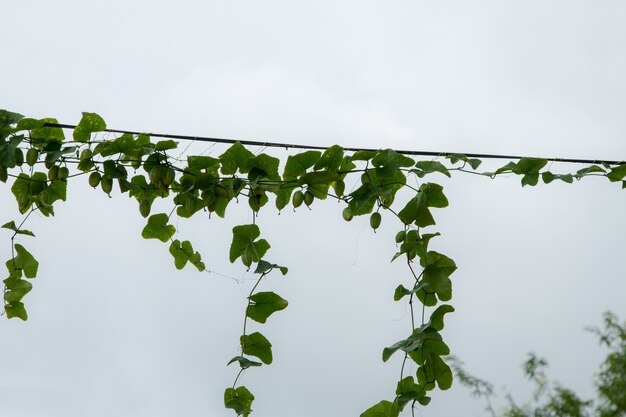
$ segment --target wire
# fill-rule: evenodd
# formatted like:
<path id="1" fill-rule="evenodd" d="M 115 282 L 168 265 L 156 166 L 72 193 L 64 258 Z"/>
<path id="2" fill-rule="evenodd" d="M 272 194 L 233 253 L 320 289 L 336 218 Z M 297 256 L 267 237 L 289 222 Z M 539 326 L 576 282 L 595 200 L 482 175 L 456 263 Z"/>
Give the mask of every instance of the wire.
<path id="1" fill-rule="evenodd" d="M 123 134 L 131 134 L 135 135 L 144 134 L 154 137 L 160 138 L 184 140 L 203 142 L 233 144 L 238 142 L 244 145 L 291 149 L 300 149 L 325 150 L 329 148 L 322 146 L 272 142 L 267 142 L 248 140 L 241 140 L 225 138 L 219 138 L 169 134 L 139 132 L 115 129 L 105 129 L 104 132 Z M 406 155 L 441 157 L 448 157 L 454 155 L 463 155 L 469 158 L 494 159 L 522 159 L 524 156 L 494 154 L 451 152 L 421 151 L 412 150 L 396 150 L 396 152 Z M 548 161 L 569 163 L 618 165 L 625 164 L 626 161 L 609 160 L 589 159 L 561 158 L 551 157 L 553 158 L 540 158 Z M 76 125 L 53 123 L 45 123 L 44 126 L 66 129 L 75 129 Z M 343 150 L 354 152 L 360 151 L 373 152 L 379 151 L 381 149 L 365 148 L 347 147 Z"/>

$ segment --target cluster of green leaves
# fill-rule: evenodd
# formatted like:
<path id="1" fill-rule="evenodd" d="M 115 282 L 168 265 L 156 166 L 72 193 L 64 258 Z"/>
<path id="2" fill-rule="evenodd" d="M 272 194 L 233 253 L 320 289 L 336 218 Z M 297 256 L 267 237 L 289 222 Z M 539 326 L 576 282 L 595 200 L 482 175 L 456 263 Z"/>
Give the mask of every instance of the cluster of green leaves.
<path id="1" fill-rule="evenodd" d="M 4 296 L 5 306 L 5 311 L 8 318 L 17 317 L 25 321 L 28 316 L 25 307 L 21 300 L 32 288 L 32 284 L 23 278 L 31 279 L 36 278 L 39 264 L 37 260 L 21 244 L 14 244 L 14 253 L 13 258 L 5 262 L 9 275 L 3 282 L 5 286 Z M 16 230 L 16 232 L 28 232 L 23 230 Z"/>
<path id="2" fill-rule="evenodd" d="M 384 400 L 367 410 L 361 417 L 379 417 L 399 414 L 410 401 L 412 410 L 416 402 L 422 405 L 427 405 L 431 398 L 426 394 L 437 386 L 442 390 L 448 390 L 452 383 L 452 371 L 443 358 L 451 352 L 440 334 L 444 327 L 443 315 L 455 311 L 451 305 L 442 304 L 431 313 L 429 321 L 416 328 L 413 318 L 413 298 L 417 298 L 424 307 L 437 305 L 439 301 L 449 301 L 452 297 L 452 284 L 450 277 L 457 267 L 453 260 L 446 256 L 437 252 L 428 250 L 429 241 L 440 233 L 420 234 L 420 228 L 436 224 L 429 208 L 443 208 L 449 204 L 440 185 L 432 183 L 425 183 L 417 190 L 416 194 L 397 215 L 406 228 L 396 234 L 396 243 L 400 245 L 400 250 L 393 256 L 392 261 L 404 255 L 412 273 L 413 281 L 411 289 L 399 284 L 395 291 L 394 300 L 399 301 L 408 296 L 412 320 L 411 326 L 412 332 L 408 337 L 383 350 L 382 359 L 386 362 L 398 350 L 405 351 L 402 370 L 408 357 L 417 365 L 417 375 L 404 377 L 403 372 L 397 385 L 396 396 L 393 401 Z M 446 172 L 437 164 L 420 164 L 420 176 L 427 172 Z M 417 257 L 423 270 L 418 276 L 411 265 Z"/>
<path id="3" fill-rule="evenodd" d="M 442 160 L 416 160 L 390 149 L 347 153 L 338 144 L 321 151 L 312 150 L 289 156 L 282 167 L 280 159 L 265 153 L 255 154 L 237 141 L 218 157 L 190 155 L 182 162 L 167 153 L 178 146 L 174 140 L 152 141 L 149 135 L 125 133 L 111 140 L 97 140 L 95 134 L 106 130 L 106 122 L 95 113 L 84 113 L 69 139 L 54 119 L 33 119 L 0 109 L 0 182 L 13 181 L 11 188 L 23 218 L 18 227 L 14 219 L 2 226 L 11 231 L 11 258 L 7 263 L 9 276 L 5 281 L 4 300 L 7 317 L 28 318 L 22 299 L 32 288 L 30 282 L 21 277 L 34 278 L 38 262 L 24 247 L 15 242 L 16 237 L 34 235 L 21 227 L 31 213 L 38 211 L 45 216 L 53 216 L 55 203 L 66 200 L 68 179 L 86 175 L 90 185 L 111 196 L 116 183 L 120 192 L 136 200 L 140 214 L 148 219 L 141 236 L 167 243 L 177 270 L 190 264 L 202 272 L 207 268 L 189 240 L 173 239 L 176 231 L 170 217 L 188 218 L 202 212 L 224 217 L 231 202 L 245 199 L 255 215 L 272 200 L 279 211 L 291 206 L 295 210 L 304 205 L 310 208 L 315 201 L 333 198 L 343 203 L 342 217 L 349 222 L 354 216 L 369 215 L 372 229 L 380 228 L 384 212 L 395 218 L 404 226 L 395 238 L 400 249 L 392 259 L 405 258 L 410 272 L 411 286 L 399 285 L 394 294 L 394 300 L 408 299 L 412 317 L 410 335 L 383 351 L 383 361 L 399 350 L 405 353 L 400 380 L 393 401 L 382 401 L 364 413 L 366 417 L 388 416 L 399 413 L 407 404 L 428 404 L 427 392 L 437 387 L 447 390 L 453 380 L 450 368 L 443 359 L 450 351 L 441 336 L 444 315 L 455 310 L 447 303 L 452 297 L 451 274 L 457 269 L 453 259 L 428 248 L 430 240 L 439 233 L 423 233 L 421 229 L 436 225 L 431 209 L 447 207 L 448 202 L 441 185 L 422 179 L 434 174 L 450 177 L 454 171 L 490 176 L 515 174 L 521 176 L 522 185 L 536 185 L 541 177 L 546 184 L 558 180 L 570 183 L 585 176 L 599 175 L 626 186 L 626 165 L 594 164 L 571 174 L 555 174 L 545 169 L 548 160 L 524 157 L 493 172 L 478 172 L 482 161 L 457 154 L 448 155 Z M 273 292 L 255 292 L 259 283 L 274 268 L 286 274 L 286 268 L 265 261 L 264 257 L 271 245 L 260 236 L 258 225 L 234 226 L 229 255 L 231 263 L 239 260 L 260 275 L 248 298 L 243 334 L 240 339 L 241 353 L 228 363 L 239 363 L 241 369 L 232 388 L 226 389 L 224 403 L 239 415 L 249 415 L 254 397 L 247 388 L 235 385 L 243 370 L 273 362 L 271 343 L 260 332 L 246 333 L 248 319 L 264 324 L 273 313 L 285 308 L 288 302 Z M 426 307 L 433 307 L 429 322 L 414 323 L 414 299 L 422 305 L 422 318 Z M 151 213 L 156 199 L 166 199 L 174 205 L 170 213 Z M 409 358 L 417 364 L 416 376 L 404 376 L 404 363 Z M 397 203 L 398 192 L 403 189 L 412 193 L 407 200 Z M 348 175 L 354 185 L 351 192 L 345 193 Z M 410 176 L 418 182 L 417 188 L 407 184 Z M 418 259 L 421 270 L 419 274 L 413 270 Z"/>
<path id="4" fill-rule="evenodd" d="M 272 346 L 269 340 L 259 332 L 247 333 L 248 319 L 264 324 L 270 316 L 279 311 L 283 310 L 288 306 L 288 302 L 277 294 L 271 291 L 263 292 L 256 291 L 263 278 L 276 268 L 285 276 L 289 270 L 285 267 L 277 265 L 261 259 L 270 247 L 269 243 L 264 239 L 258 239 L 260 235 L 259 227 L 255 224 L 237 226 L 233 227 L 233 238 L 230 248 L 230 259 L 233 263 L 239 258 L 246 267 L 250 267 L 252 263 L 257 263 L 254 273 L 260 275 L 250 292 L 244 319 L 243 333 L 240 337 L 241 354 L 231 359 L 227 364 L 238 363 L 240 370 L 232 387 L 227 388 L 224 394 L 224 403 L 226 408 L 232 409 L 239 415 L 248 416 L 252 411 L 251 407 L 254 397 L 246 386 L 236 386 L 241 373 L 251 367 L 258 367 L 271 364 L 273 361 Z M 260 362 L 252 359 L 246 355 L 258 358 Z"/>
<path id="5" fill-rule="evenodd" d="M 586 176 L 605 176 L 612 182 L 621 182 L 622 188 L 626 188 L 626 164 L 611 165 L 611 164 L 604 162 L 600 164 L 593 164 L 579 170 L 574 173 L 560 174 L 556 174 L 548 170 L 542 170 L 548 163 L 548 159 L 523 157 L 516 162 L 511 162 L 493 172 L 485 172 L 480 174 L 492 177 L 502 174 L 508 174 L 512 173 L 521 176 L 521 182 L 522 186 L 528 185 L 533 186 L 537 185 L 540 177 L 545 184 L 558 180 L 572 184 L 574 179 L 579 180 Z"/>
<path id="6" fill-rule="evenodd" d="M 548 361 L 531 352 L 522 366 L 523 372 L 534 388 L 532 400 L 522 404 L 517 403 L 509 393 L 506 406 L 497 413 L 490 400 L 494 394 L 493 385 L 467 373 L 460 362 L 454 358 L 452 365 L 456 378 L 477 397 L 483 397 L 487 403 L 486 409 L 491 416 L 517 417 L 626 417 L 626 323 L 620 323 L 615 314 L 608 312 L 604 314 L 604 326 L 589 328 L 598 338 L 600 344 L 608 349 L 608 353 L 595 376 L 596 399 L 583 399 L 575 392 L 557 382 L 551 381 L 547 375 Z"/>

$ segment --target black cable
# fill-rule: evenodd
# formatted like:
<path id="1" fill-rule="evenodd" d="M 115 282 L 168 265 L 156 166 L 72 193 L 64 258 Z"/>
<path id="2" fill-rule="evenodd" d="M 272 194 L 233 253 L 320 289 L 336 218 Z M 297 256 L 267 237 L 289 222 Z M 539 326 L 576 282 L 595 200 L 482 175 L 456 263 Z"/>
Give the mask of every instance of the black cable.
<path id="1" fill-rule="evenodd" d="M 329 148 L 322 146 L 282 143 L 276 142 L 267 142 L 221 138 L 153 133 L 139 132 L 115 129 L 105 129 L 104 132 L 135 135 L 144 134 L 154 137 L 169 139 L 187 140 L 204 142 L 232 144 L 238 142 L 245 145 L 291 149 L 300 149 L 323 150 Z M 522 159 L 524 156 L 474 153 L 448 152 L 422 151 L 408 150 L 396 150 L 396 152 L 406 155 L 441 157 L 447 157 L 453 155 L 463 155 L 470 158 L 493 159 Z M 625 161 L 587 159 L 563 158 L 540 158 L 549 161 L 558 162 L 592 164 L 604 164 L 617 165 L 626 163 Z M 75 129 L 76 125 L 53 123 L 45 123 L 44 126 L 66 129 Z M 362 151 L 376 152 L 381 149 L 346 147 L 344 150 L 353 152 Z"/>

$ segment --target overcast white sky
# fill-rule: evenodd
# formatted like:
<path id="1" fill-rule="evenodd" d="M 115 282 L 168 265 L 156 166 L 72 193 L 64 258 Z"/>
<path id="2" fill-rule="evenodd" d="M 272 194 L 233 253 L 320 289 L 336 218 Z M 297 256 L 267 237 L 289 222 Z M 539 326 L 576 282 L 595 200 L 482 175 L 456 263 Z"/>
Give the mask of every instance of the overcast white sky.
<path id="1" fill-rule="evenodd" d="M 4 3 L 0 21 L 3 61 L 0 80 L 0 107 L 34 117 L 56 117 L 65 124 L 78 122 L 81 110 L 98 112 L 113 128 L 345 146 L 613 159 L 626 158 L 626 3 L 619 1 L 340 1 L 292 2 L 284 1 L 26 1 Z M 111 200 L 81 184 L 70 187 L 68 202 L 59 206 L 55 219 L 35 218 L 28 224 L 38 238 L 22 241 L 42 262 L 33 290 L 26 298 L 30 321 L 0 320 L 0 417 L 115 416 L 122 417 L 231 416 L 223 407 L 223 389 L 232 383 L 237 369 L 224 365 L 236 353 L 251 275 L 226 261 L 232 226 L 251 221 L 244 203 L 230 212 L 225 220 L 204 217 L 180 222 L 178 238 L 192 240 L 214 273 L 176 272 L 165 245 L 139 237 L 144 224 L 133 202 L 116 194 Z M 597 179 L 521 189 L 518 177 L 494 179 L 458 176 L 442 183 L 452 206 L 435 213 L 441 236 L 432 247 L 452 257 L 460 268 L 453 276 L 455 314 L 448 316 L 445 335 L 454 353 L 465 361 L 468 369 L 522 399 L 529 393 L 518 366 L 533 350 L 549 358 L 552 376 L 586 396 L 592 393 L 591 377 L 604 354 L 583 327 L 600 323 L 601 312 L 610 309 L 626 319 L 625 194 L 616 185 Z M 258 225 L 273 247 L 266 258 L 291 267 L 287 278 L 272 276 L 262 285 L 289 300 L 289 308 L 257 327 L 274 343 L 275 364 L 246 372 L 242 380 L 257 397 L 254 416 L 356 416 L 379 400 L 392 398 L 400 362 L 380 363 L 381 348 L 407 336 L 410 324 L 405 304 L 392 302 L 393 289 L 408 276 L 403 265 L 389 264 L 398 225 L 386 220 L 378 234 L 371 233 L 366 218 L 344 223 L 335 204 L 315 202 L 312 211 L 262 213 Z M 419 411 L 421 417 L 484 416 L 483 406 L 456 386 Z M 17 218 L 17 211 L 6 185 L 1 185 L 1 223 Z M 192 150 L 218 156 L 225 147 L 197 147 Z M 578 170 L 578 166 L 554 165 L 555 171 Z M 0 254 L 8 258 L 9 233 Z"/>

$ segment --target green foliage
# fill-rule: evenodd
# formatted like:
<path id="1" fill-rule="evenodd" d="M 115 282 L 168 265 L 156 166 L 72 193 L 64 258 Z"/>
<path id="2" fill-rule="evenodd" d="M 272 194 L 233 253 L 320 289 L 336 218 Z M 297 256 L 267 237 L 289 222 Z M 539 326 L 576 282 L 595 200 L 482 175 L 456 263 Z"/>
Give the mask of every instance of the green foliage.
<path id="1" fill-rule="evenodd" d="M 370 408 L 360 415 L 360 417 L 398 417 L 400 411 L 396 403 L 383 400 Z"/>
<path id="2" fill-rule="evenodd" d="M 106 129 L 106 124 L 104 120 L 98 115 L 94 113 L 83 112 L 82 117 L 80 121 L 74 130 L 73 135 L 74 140 L 78 142 L 85 142 L 89 141 L 92 133 L 102 131 Z"/>
<path id="3" fill-rule="evenodd" d="M 243 353 L 259 358 L 264 364 L 268 365 L 272 363 L 273 359 L 271 347 L 272 347 L 271 343 L 259 332 L 255 332 L 249 335 L 241 335 L 240 342 L 242 347 Z"/>
<path id="4" fill-rule="evenodd" d="M 259 262 L 270 247 L 269 243 L 264 239 L 256 240 L 260 235 L 259 227 L 255 224 L 236 226 L 233 229 L 233 238 L 230 249 L 230 262 L 233 263 L 240 257 L 244 265 L 250 267 L 253 262 Z"/>
<path id="5" fill-rule="evenodd" d="M 21 244 L 14 244 L 16 255 L 10 260 L 6 262 L 7 267 L 11 275 L 18 274 L 21 278 L 22 272 L 26 278 L 35 278 L 37 275 L 39 264 L 32 254 L 26 250 Z"/>
<path id="6" fill-rule="evenodd" d="M 449 301 L 452 296 L 452 284 L 449 277 L 457 268 L 453 260 L 444 255 L 434 251 L 430 251 L 420 258 L 420 264 L 424 269 L 422 282 L 424 285 L 421 290 L 417 292 L 418 297 L 424 304 L 429 305 L 426 301 L 428 294 L 436 294 L 441 301 Z"/>
<path id="7" fill-rule="evenodd" d="M 599 417 L 621 417 L 626 415 L 626 323 L 620 323 L 618 319 L 614 314 L 607 312 L 604 316 L 604 329 L 600 329 L 596 328 L 592 330 L 599 338 L 601 344 L 607 347 L 610 351 L 601 366 L 596 379 L 596 385 L 598 392 L 598 397 L 597 413 Z"/>
<path id="8" fill-rule="evenodd" d="M 247 317 L 260 323 L 265 323 L 269 316 L 278 311 L 285 309 L 288 305 L 287 301 L 273 292 L 259 292 L 249 297 L 250 303 L 247 308 L 246 313 Z"/>
<path id="9" fill-rule="evenodd" d="M 252 411 L 251 406 L 254 399 L 255 398 L 247 388 L 243 386 L 235 388 L 226 388 L 224 395 L 224 403 L 226 408 L 233 409 L 238 416 L 241 415 L 245 417 L 248 417 Z"/>
<path id="10" fill-rule="evenodd" d="M 169 220 L 168 215 L 161 213 L 150 216 L 147 224 L 142 231 L 142 236 L 146 239 L 157 239 L 163 242 L 167 242 L 171 238 L 175 232 L 175 227 L 171 225 L 167 224 Z"/>
<path id="11" fill-rule="evenodd" d="M 306 173 L 306 171 L 314 166 L 321 157 L 321 152 L 317 151 L 307 151 L 300 154 L 293 155 L 288 157 L 283 174 L 283 178 L 286 180 L 294 179 L 299 177 Z"/>
<path id="12" fill-rule="evenodd" d="M 421 186 L 414 198 L 410 200 L 398 214 L 399 218 L 405 225 L 414 224 L 419 227 L 426 227 L 436 224 L 429 208 L 440 208 L 447 207 L 448 201 L 443 192 L 443 187 L 437 184 L 427 183 Z"/>
<path id="13" fill-rule="evenodd" d="M 5 219 L 2 228 L 11 232 L 11 257 L 6 263 L 9 275 L 5 280 L 4 298 L 6 317 L 27 320 L 27 314 L 23 299 L 33 289 L 29 279 L 37 275 L 38 261 L 14 239 L 35 235 L 22 227 L 32 213 L 38 212 L 47 217 L 53 216 L 57 201 L 66 201 L 68 184 L 83 174 L 93 188 L 111 196 L 126 193 L 137 202 L 139 213 L 148 219 L 141 236 L 167 243 L 176 269 L 182 269 L 189 263 L 201 272 L 206 270 L 201 255 L 188 240 L 174 240 L 176 217 L 184 220 L 204 211 L 224 218 L 230 204 L 245 199 L 255 217 L 273 199 L 277 209 L 306 207 L 315 208 L 317 200 L 336 199 L 344 219 L 349 222 L 355 216 L 369 215 L 370 226 L 376 231 L 389 218 L 398 220 L 402 227 L 394 239 L 400 248 L 391 260 L 406 259 L 408 283 L 399 283 L 393 299 L 408 301 L 412 319 L 409 336 L 382 351 L 385 362 L 397 351 L 404 351 L 404 361 L 410 359 L 418 365 L 415 376 L 405 376 L 403 365 L 393 401 L 382 401 L 363 413 L 365 417 L 396 416 L 410 403 L 412 407 L 429 404 L 428 392 L 436 388 L 447 390 L 452 382 L 452 371 L 446 360 L 450 350 L 443 340 L 444 316 L 455 309 L 446 302 L 452 299 L 452 275 L 456 268 L 454 261 L 446 255 L 429 249 L 430 240 L 440 233 L 421 230 L 436 224 L 432 209 L 447 207 L 449 203 L 441 185 L 424 180 L 431 175 L 451 176 L 456 172 L 469 172 L 491 177 L 503 174 L 520 176 L 522 185 L 537 185 L 540 177 L 546 185 L 557 180 L 570 183 L 588 176 L 602 176 L 625 187 L 626 165 L 591 165 L 572 173 L 556 173 L 545 169 L 547 159 L 528 158 L 512 161 L 493 172 L 479 172 L 480 160 L 455 153 L 436 160 L 417 160 L 391 149 L 348 152 L 336 144 L 322 151 L 310 150 L 289 156 L 282 167 L 279 158 L 263 153 L 256 155 L 237 141 L 217 158 L 201 155 L 188 155 L 185 162 L 170 156 L 167 152 L 177 148 L 178 142 L 168 139 L 155 142 L 146 134 L 123 133 L 113 140 L 93 141 L 93 134 L 107 129 L 105 121 L 96 113 L 83 113 L 80 122 L 71 132 L 73 141 L 65 141 L 65 133 L 52 118 L 34 119 L 0 109 L 0 184 L 8 182 L 22 217 L 21 221 Z M 276 269 L 285 275 L 288 268 L 263 260 L 271 244 L 261 237 L 258 224 L 235 225 L 228 259 L 233 263 L 238 259 L 259 276 L 248 297 L 240 343 L 241 352 L 228 363 L 238 363 L 242 370 L 272 363 L 271 343 L 259 332 L 248 333 L 248 319 L 263 325 L 270 316 L 288 306 L 288 302 L 272 291 L 256 291 L 262 280 Z M 617 355 L 606 367 L 602 387 L 607 403 L 605 417 L 612 416 L 610 405 L 624 400 L 618 392 L 626 392 L 614 377 L 626 367 Z M 225 406 L 244 416 L 250 414 L 254 396 L 243 386 L 236 387 L 241 370 L 232 386 L 225 391 Z M 433 308 L 428 322 L 414 323 L 414 303 Z M 150 214 L 158 198 L 173 204 L 170 214 Z M 397 205 L 396 198 L 402 189 L 413 191 L 409 197 Z M 569 392 L 562 390 L 559 398 L 573 402 Z M 355 186 L 347 193 L 345 183 Z M 260 362 L 250 359 L 246 355 L 258 358 Z"/>
<path id="14" fill-rule="evenodd" d="M 507 394 L 507 406 L 498 414 L 504 417 L 620 417 L 626 416 L 626 323 L 621 324 L 613 313 L 604 314 L 604 328 L 589 328 L 598 337 L 600 344 L 605 346 L 610 350 L 595 377 L 595 385 L 598 397 L 594 400 L 583 399 L 570 389 L 550 380 L 546 373 L 548 361 L 531 352 L 522 366 L 523 373 L 534 386 L 533 400 L 520 405 L 511 396 Z M 493 417 L 497 415 L 491 403 L 491 398 L 494 394 L 493 385 L 467 373 L 457 359 L 451 361 L 458 382 L 472 390 L 473 396 L 484 397 L 487 403 L 487 409 Z"/>
<path id="15" fill-rule="evenodd" d="M 193 250 L 193 248 L 190 242 L 186 240 L 181 243 L 179 240 L 174 240 L 171 244 L 169 250 L 174 258 L 176 269 L 183 269 L 188 262 L 195 266 L 200 271 L 205 271 L 205 264 L 201 261 L 201 256 L 199 252 Z"/>
<path id="16" fill-rule="evenodd" d="M 451 177 L 450 171 L 441 163 L 437 161 L 417 161 L 414 169 L 410 171 L 418 176 L 416 177 L 422 178 L 431 173 L 438 172 L 443 174 L 447 176 L 447 177 Z"/>
<path id="17" fill-rule="evenodd" d="M 17 234 L 25 235 L 35 237 L 34 233 L 28 230 L 20 229 L 17 227 L 14 221 L 11 221 L 0 227 L 5 228 L 13 231 Z"/>
<path id="18" fill-rule="evenodd" d="M 396 391 L 396 401 L 401 411 L 410 401 L 416 402 L 415 401 L 422 405 L 427 405 L 430 401 L 430 397 L 426 395 L 426 390 L 424 386 L 417 384 L 412 376 L 409 376 L 399 381 Z"/>
<path id="19" fill-rule="evenodd" d="M 250 367 L 257 367 L 262 366 L 262 363 L 255 361 L 249 359 L 243 356 L 236 356 L 228 362 L 228 366 L 229 365 L 233 363 L 238 362 L 240 366 L 242 369 L 246 369 Z"/>
<path id="20" fill-rule="evenodd" d="M 220 156 L 222 174 L 227 175 L 233 175 L 238 171 L 243 174 L 248 172 L 247 165 L 248 167 L 248 161 L 254 157 L 254 154 L 238 142 L 235 142 L 225 153 Z"/>

